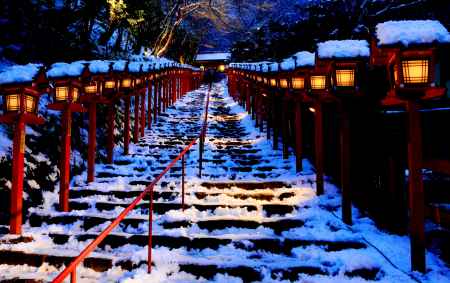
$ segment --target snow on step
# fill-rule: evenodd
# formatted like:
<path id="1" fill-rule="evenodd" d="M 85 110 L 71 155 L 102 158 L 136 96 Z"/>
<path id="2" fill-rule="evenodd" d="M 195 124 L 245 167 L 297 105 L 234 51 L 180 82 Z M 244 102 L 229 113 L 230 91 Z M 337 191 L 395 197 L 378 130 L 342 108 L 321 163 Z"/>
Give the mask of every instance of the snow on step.
<path id="1" fill-rule="evenodd" d="M 356 231 L 352 231 L 337 218 L 341 198 L 335 188 L 328 184 L 326 196 L 316 198 L 314 188 L 314 177 L 309 163 L 304 161 L 306 171 L 299 175 L 295 173 L 294 156 L 283 161 L 281 151 L 273 151 L 270 143 L 254 128 L 251 119 L 227 94 L 224 82 L 213 85 L 203 177 L 198 179 L 197 148 L 187 156 L 186 208 L 181 210 L 180 167 L 176 168 L 154 188 L 155 210 L 153 229 L 153 274 L 146 274 L 148 218 L 148 198 L 144 199 L 128 216 L 99 246 L 86 262 L 77 269 L 80 282 L 123 281 L 134 279 L 138 282 L 190 282 L 205 281 L 228 282 L 275 282 L 283 280 L 357 282 L 365 281 L 390 282 L 413 282 L 408 276 L 392 267 L 378 252 L 365 242 L 363 236 L 369 233 L 372 239 L 382 238 L 387 249 L 405 241 L 379 232 L 369 220 L 362 217 L 355 221 Z M 138 143 L 130 148 L 131 156 L 120 156 L 122 149 L 117 149 L 114 165 L 97 165 L 97 182 L 85 184 L 85 174 L 75 178 L 70 193 L 71 213 L 56 212 L 55 206 L 58 196 L 48 193 L 44 206 L 30 209 L 23 240 L 4 235 L 0 237 L 0 279 L 30 279 L 47 281 L 62 270 L 62 264 L 67 263 L 121 212 L 182 149 L 200 130 L 203 103 L 208 89 L 204 88 L 189 94 L 167 110 Z M 432 265 L 432 279 L 439 279 L 436 265 Z"/>

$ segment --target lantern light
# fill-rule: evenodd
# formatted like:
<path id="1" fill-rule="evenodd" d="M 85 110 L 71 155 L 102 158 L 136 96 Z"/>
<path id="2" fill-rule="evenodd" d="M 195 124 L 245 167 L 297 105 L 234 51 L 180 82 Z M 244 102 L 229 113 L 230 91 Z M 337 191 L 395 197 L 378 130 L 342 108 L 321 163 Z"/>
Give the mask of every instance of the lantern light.
<path id="1" fill-rule="evenodd" d="M 93 83 L 84 87 L 84 92 L 88 94 L 95 94 L 97 91 L 97 84 L 98 83 L 94 82 Z"/>
<path id="2" fill-rule="evenodd" d="M 314 90 L 324 90 L 326 87 L 326 76 L 322 75 L 317 75 L 319 76 L 311 76 L 311 89 Z"/>
<path id="3" fill-rule="evenodd" d="M 270 85 L 273 87 L 275 87 L 277 83 L 276 79 L 272 78 L 271 80 L 270 78 Z"/>
<path id="4" fill-rule="evenodd" d="M 353 87 L 355 84 L 355 70 L 353 69 L 337 69 L 336 72 L 336 86 L 339 87 Z"/>
<path id="5" fill-rule="evenodd" d="M 69 87 L 63 86 L 61 87 L 56 87 L 55 92 L 55 99 L 58 101 L 67 101 L 69 97 Z"/>
<path id="6" fill-rule="evenodd" d="M 225 65 L 221 65 L 218 67 L 218 71 L 220 72 L 224 72 L 225 70 Z"/>
<path id="7" fill-rule="evenodd" d="M 20 95 L 16 94 L 6 95 L 6 110 L 9 112 L 19 111 L 20 109 Z"/>
<path id="8" fill-rule="evenodd" d="M 280 79 L 280 87 L 284 89 L 288 88 L 288 83 L 287 79 Z"/>
<path id="9" fill-rule="evenodd" d="M 429 60 L 401 60 L 401 66 L 403 78 L 403 84 L 425 84 L 429 82 Z"/>
<path id="10" fill-rule="evenodd" d="M 124 88 L 130 88 L 132 83 L 131 79 L 127 78 L 126 79 L 122 79 L 121 83 L 121 87 Z"/>
<path id="11" fill-rule="evenodd" d="M 72 93 L 72 102 L 76 102 L 78 100 L 79 96 L 79 92 L 78 88 L 73 88 Z"/>
<path id="12" fill-rule="evenodd" d="M 36 98 L 30 95 L 26 95 L 25 98 L 25 111 L 29 113 L 34 113 L 36 108 Z"/>
<path id="13" fill-rule="evenodd" d="M 107 89 L 111 89 L 115 88 L 116 83 L 114 82 L 116 81 L 110 80 L 109 81 L 105 81 L 104 88 Z"/>
<path id="14" fill-rule="evenodd" d="M 292 85 L 293 89 L 304 89 L 305 85 L 305 81 L 303 77 L 296 77 L 292 78 Z"/>

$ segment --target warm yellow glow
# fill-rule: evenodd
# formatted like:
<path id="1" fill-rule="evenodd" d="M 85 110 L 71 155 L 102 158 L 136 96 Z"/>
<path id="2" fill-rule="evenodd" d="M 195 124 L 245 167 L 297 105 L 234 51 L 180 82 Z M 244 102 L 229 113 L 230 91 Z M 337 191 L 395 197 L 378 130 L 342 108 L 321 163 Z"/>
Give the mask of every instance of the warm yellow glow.
<path id="1" fill-rule="evenodd" d="M 397 83 L 398 83 L 398 78 L 399 80 L 398 75 L 398 66 L 395 64 L 393 68 L 394 78 L 394 82 Z"/>
<path id="2" fill-rule="evenodd" d="M 26 112 L 33 113 L 35 112 L 36 104 L 36 98 L 32 96 L 28 95 L 26 95 L 25 98 L 25 108 Z"/>
<path id="3" fill-rule="evenodd" d="M 225 70 L 225 65 L 221 65 L 218 67 L 218 71 L 220 72 L 224 72 Z"/>
<path id="4" fill-rule="evenodd" d="M 131 79 L 123 79 L 121 82 L 121 87 L 124 88 L 130 88 L 131 86 Z"/>
<path id="5" fill-rule="evenodd" d="M 7 111 L 19 111 L 20 109 L 20 95 L 16 94 L 11 94 L 13 95 L 7 95 L 6 98 L 6 103 Z"/>
<path id="6" fill-rule="evenodd" d="M 206 69 L 205 68 L 204 66 L 200 66 L 200 68 L 202 71 Z"/>
<path id="7" fill-rule="evenodd" d="M 55 99 L 58 101 L 66 101 L 68 100 L 69 92 L 69 87 L 56 87 L 55 94 Z"/>
<path id="8" fill-rule="evenodd" d="M 140 85 L 142 81 L 141 79 L 136 79 L 136 81 L 135 81 L 137 85 Z"/>
<path id="9" fill-rule="evenodd" d="M 353 69 L 338 69 L 340 70 L 336 70 L 336 86 L 341 87 L 353 87 L 355 83 L 355 70 Z"/>
<path id="10" fill-rule="evenodd" d="M 104 87 L 106 89 L 111 89 L 115 88 L 115 81 L 106 81 Z"/>
<path id="11" fill-rule="evenodd" d="M 316 90 L 322 90 L 326 88 L 326 76 L 311 76 L 311 89 Z"/>
<path id="12" fill-rule="evenodd" d="M 315 113 L 316 112 L 315 108 L 311 107 L 308 108 L 310 112 Z"/>
<path id="13" fill-rule="evenodd" d="M 292 87 L 295 89 L 304 89 L 305 83 L 304 78 L 302 77 L 296 77 L 292 78 Z"/>
<path id="14" fill-rule="evenodd" d="M 258 76 L 257 79 L 258 82 L 261 82 L 262 81 L 262 77 L 260 76 Z"/>
<path id="15" fill-rule="evenodd" d="M 78 100 L 79 96 L 79 92 L 78 88 L 73 88 L 72 99 L 73 102 L 76 102 Z"/>
<path id="16" fill-rule="evenodd" d="M 97 92 L 97 86 L 95 82 L 91 85 L 85 86 L 84 91 L 86 92 L 84 93 L 93 94 Z"/>
<path id="17" fill-rule="evenodd" d="M 262 79 L 264 80 L 264 84 L 268 84 L 268 79 L 266 78 Z"/>
<path id="18" fill-rule="evenodd" d="M 288 88 L 288 83 L 287 79 L 280 79 L 280 87 L 284 89 L 287 88 Z"/>
<path id="19" fill-rule="evenodd" d="M 429 77 L 429 61 L 427 60 L 406 60 L 401 62 L 402 68 L 403 78 L 403 82 L 406 84 L 424 83 L 428 83 Z"/>
<path id="20" fill-rule="evenodd" d="M 276 86 L 276 79 L 270 79 L 270 85 L 274 87 Z"/>

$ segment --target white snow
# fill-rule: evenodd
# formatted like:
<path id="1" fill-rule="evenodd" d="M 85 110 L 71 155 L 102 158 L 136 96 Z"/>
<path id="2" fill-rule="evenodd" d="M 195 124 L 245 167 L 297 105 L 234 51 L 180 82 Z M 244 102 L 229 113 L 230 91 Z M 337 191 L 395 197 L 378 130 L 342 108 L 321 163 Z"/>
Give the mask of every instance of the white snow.
<path id="1" fill-rule="evenodd" d="M 72 77 L 76 77 L 81 75 L 83 70 L 85 66 L 86 61 L 75 61 L 77 62 L 70 63 L 58 62 L 60 63 L 55 63 L 51 66 L 47 72 L 47 77 L 50 78 Z"/>
<path id="2" fill-rule="evenodd" d="M 311 67 L 315 65 L 315 54 L 311 52 L 305 51 L 300 51 L 295 54 L 291 57 L 284 60 L 281 64 L 281 69 L 284 70 L 294 70 L 295 66 L 300 67 Z M 295 58 L 296 60 L 293 59 Z"/>
<path id="3" fill-rule="evenodd" d="M 318 47 L 317 51 L 318 53 L 318 57 L 322 59 L 341 58 L 370 57 L 370 52 L 369 43 L 365 40 L 330 40 L 322 43 L 318 43 Z"/>
<path id="4" fill-rule="evenodd" d="M 198 61 L 225 61 L 230 59 L 231 57 L 231 53 L 223 52 L 219 52 L 215 53 L 201 53 L 196 56 L 195 60 Z"/>
<path id="5" fill-rule="evenodd" d="M 406 20 L 402 21 L 389 21 L 382 23 L 376 25 L 376 35 L 379 45 L 388 45 L 401 44 L 407 47 L 412 44 L 429 44 L 434 42 L 443 43 L 450 43 L 450 34 L 444 26 L 439 21 L 433 20 Z"/>
<path id="6" fill-rule="evenodd" d="M 119 60 L 115 61 L 113 65 L 113 70 L 115 71 L 117 71 L 121 72 L 125 70 L 127 62 L 124 60 Z"/>
<path id="7" fill-rule="evenodd" d="M 4 84 L 21 83 L 31 82 L 35 77 L 38 73 L 41 66 L 43 65 L 39 64 L 30 64 L 24 65 L 16 65 L 5 67 L 1 73 L 0 71 L 0 85 Z"/>
<path id="8" fill-rule="evenodd" d="M 94 60 L 89 62 L 89 71 L 94 74 L 104 73 L 108 73 L 110 68 L 110 61 L 100 60 Z"/>
<path id="9" fill-rule="evenodd" d="M 133 73 L 137 73 L 141 71 L 141 67 L 142 63 L 140 62 L 130 62 L 128 66 L 129 71 Z"/>

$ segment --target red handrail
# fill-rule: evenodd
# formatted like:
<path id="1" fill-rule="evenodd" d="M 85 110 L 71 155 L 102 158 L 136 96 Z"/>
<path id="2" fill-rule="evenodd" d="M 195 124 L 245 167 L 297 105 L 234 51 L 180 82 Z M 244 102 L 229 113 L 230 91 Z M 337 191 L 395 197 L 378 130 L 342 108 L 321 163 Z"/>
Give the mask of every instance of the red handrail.
<path id="1" fill-rule="evenodd" d="M 61 283 L 70 273 L 71 282 L 76 283 L 76 268 L 109 234 L 114 228 L 118 226 L 121 221 L 127 216 L 130 211 L 134 209 L 139 202 L 148 194 L 150 194 L 149 207 L 149 228 L 148 251 L 148 272 L 151 273 L 152 251 L 152 237 L 153 203 L 153 188 L 166 173 L 182 158 L 182 207 L 184 210 L 184 172 L 185 159 L 184 157 L 189 150 L 196 144 L 198 139 L 203 140 L 206 134 L 209 100 L 211 87 L 210 86 L 207 97 L 205 113 L 205 117 L 199 137 L 191 141 L 189 145 L 185 147 L 181 153 L 174 159 L 171 162 L 146 188 L 130 205 L 123 210 L 113 222 L 109 225 L 73 260 L 57 277 L 53 279 L 52 283 Z M 202 152 L 204 148 L 200 148 L 200 152 Z M 202 162 L 201 157 L 199 162 Z"/>

